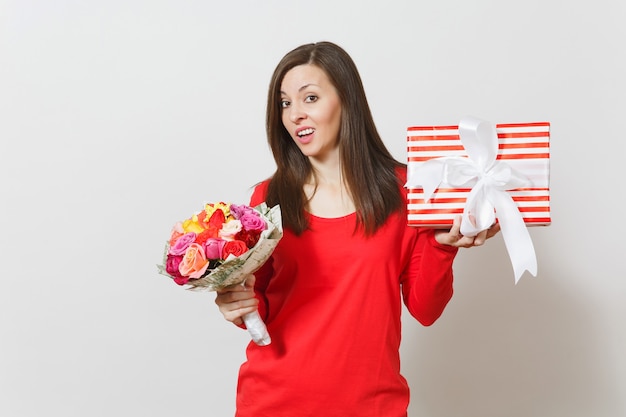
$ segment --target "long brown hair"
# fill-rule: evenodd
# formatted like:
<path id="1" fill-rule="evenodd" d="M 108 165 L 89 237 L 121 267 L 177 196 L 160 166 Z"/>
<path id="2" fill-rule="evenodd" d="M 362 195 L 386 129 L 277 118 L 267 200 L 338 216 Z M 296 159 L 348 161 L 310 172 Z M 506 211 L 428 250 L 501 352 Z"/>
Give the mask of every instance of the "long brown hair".
<path id="1" fill-rule="evenodd" d="M 363 227 L 366 235 L 371 235 L 385 222 L 389 215 L 398 210 L 403 202 L 395 169 L 404 165 L 394 159 L 385 146 L 376 129 L 358 70 L 351 57 L 339 46 L 330 42 L 319 42 L 300 46 L 286 54 L 276 67 L 269 86 L 266 120 L 267 137 L 277 166 L 276 171 L 270 180 L 266 200 L 269 206 L 280 204 L 284 225 L 298 235 L 308 228 L 307 216 L 305 212 L 308 201 L 303 186 L 312 174 L 312 166 L 309 160 L 299 149 L 282 123 L 282 114 L 280 90 L 284 75 L 294 67 L 306 64 L 315 65 L 325 72 L 338 93 L 342 108 L 342 114 L 338 142 L 343 175 L 356 209 L 358 225 Z"/>

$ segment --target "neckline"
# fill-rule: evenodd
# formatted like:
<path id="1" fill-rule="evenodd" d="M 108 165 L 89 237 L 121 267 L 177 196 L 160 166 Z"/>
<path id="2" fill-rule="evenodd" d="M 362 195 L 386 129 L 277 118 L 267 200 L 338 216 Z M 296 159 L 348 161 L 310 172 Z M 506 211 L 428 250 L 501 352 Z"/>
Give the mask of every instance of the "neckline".
<path id="1" fill-rule="evenodd" d="M 353 212 L 342 216 L 334 217 L 322 217 L 311 213 L 307 211 L 306 212 L 307 216 L 311 219 L 313 220 L 325 222 L 341 221 L 350 219 L 354 217 L 356 217 L 356 211 Z"/>

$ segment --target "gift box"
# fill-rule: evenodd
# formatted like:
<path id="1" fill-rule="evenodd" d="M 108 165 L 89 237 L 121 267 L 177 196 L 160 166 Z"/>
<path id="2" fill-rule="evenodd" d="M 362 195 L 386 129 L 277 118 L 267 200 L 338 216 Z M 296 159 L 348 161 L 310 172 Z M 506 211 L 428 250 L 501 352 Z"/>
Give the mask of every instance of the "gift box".
<path id="1" fill-rule="evenodd" d="M 454 217 L 463 213 L 467 198 L 472 189 L 471 184 L 463 186 L 451 185 L 443 177 L 432 193 L 425 192 L 424 187 L 412 185 L 420 181 L 419 172 L 425 162 L 435 159 L 443 160 L 469 157 L 467 150 L 461 141 L 458 124 L 447 126 L 415 126 L 407 128 L 409 182 L 407 182 L 408 194 L 408 224 L 412 226 L 422 226 L 440 228 L 449 228 L 452 224 Z M 533 122 L 528 123 L 496 124 L 497 148 L 495 159 L 525 177 L 525 182 L 522 187 L 511 188 L 504 191 L 512 197 L 526 226 L 549 225 L 551 221 L 550 210 L 549 177 L 549 153 L 550 122 Z M 411 171 L 418 177 L 411 181 Z"/>
<path id="2" fill-rule="evenodd" d="M 407 183 L 408 195 L 408 225 L 449 228 L 456 216 L 461 215 L 460 235 L 471 237 L 498 221 L 503 238 L 513 266 L 516 284 L 526 270 L 536 277 L 537 263 L 534 249 L 527 226 L 547 225 L 551 223 L 549 200 L 549 138 L 550 124 L 545 122 L 506 124 L 494 124 L 472 117 L 461 119 L 458 126 L 421 126 L 409 127 L 407 133 L 408 145 Z"/>

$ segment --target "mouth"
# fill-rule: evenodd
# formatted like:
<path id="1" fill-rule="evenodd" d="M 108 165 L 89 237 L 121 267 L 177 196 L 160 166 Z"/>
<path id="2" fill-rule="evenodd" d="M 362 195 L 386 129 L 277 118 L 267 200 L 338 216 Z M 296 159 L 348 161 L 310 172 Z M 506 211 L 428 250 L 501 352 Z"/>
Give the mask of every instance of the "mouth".
<path id="1" fill-rule="evenodd" d="M 315 129 L 311 128 L 303 128 L 305 129 L 298 130 L 296 133 L 296 135 L 300 138 L 310 135 L 313 133 L 314 133 Z"/>

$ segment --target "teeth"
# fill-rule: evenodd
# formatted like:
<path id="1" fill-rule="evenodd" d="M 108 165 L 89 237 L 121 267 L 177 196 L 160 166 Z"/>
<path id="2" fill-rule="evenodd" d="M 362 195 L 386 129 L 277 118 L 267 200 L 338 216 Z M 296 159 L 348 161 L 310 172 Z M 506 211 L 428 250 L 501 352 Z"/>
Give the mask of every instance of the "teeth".
<path id="1" fill-rule="evenodd" d="M 311 134 L 315 131 L 313 130 L 315 129 L 309 128 L 298 132 L 298 136 L 303 136 Z"/>

